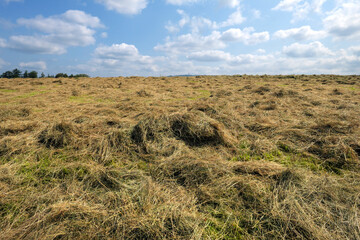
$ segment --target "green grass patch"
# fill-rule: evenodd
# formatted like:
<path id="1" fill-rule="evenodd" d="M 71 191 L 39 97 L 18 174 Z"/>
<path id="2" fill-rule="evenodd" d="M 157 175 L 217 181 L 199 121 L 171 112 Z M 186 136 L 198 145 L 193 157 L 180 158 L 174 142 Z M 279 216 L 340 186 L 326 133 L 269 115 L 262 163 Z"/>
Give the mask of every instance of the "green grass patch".
<path id="1" fill-rule="evenodd" d="M 241 226 L 240 219 L 234 215 L 233 211 L 226 210 L 220 207 L 221 208 L 208 208 L 205 210 L 207 213 L 206 223 L 205 234 L 211 238 L 209 239 L 244 239 L 244 230 Z"/>
<path id="2" fill-rule="evenodd" d="M 43 94 L 47 92 L 48 91 L 36 91 L 28 93 L 22 95 L 16 96 L 15 99 L 21 99 L 28 98 Z"/>
<path id="3" fill-rule="evenodd" d="M 10 93 L 17 92 L 17 90 L 11 89 L 0 89 L 0 92 L 6 93 Z"/>
<path id="4" fill-rule="evenodd" d="M 238 155 L 229 160 L 234 161 L 249 161 L 264 160 L 279 163 L 285 166 L 290 167 L 297 167 L 304 168 L 310 170 L 314 172 L 324 172 L 324 171 L 332 173 L 340 174 L 341 170 L 335 167 L 329 165 L 319 159 L 303 153 L 297 152 L 288 146 L 284 144 L 280 144 L 276 150 L 269 152 L 258 154 L 251 150 L 249 143 L 243 142 L 238 146 L 239 150 Z"/>
<path id="5" fill-rule="evenodd" d="M 349 89 L 353 91 L 360 91 L 360 88 L 354 87 L 353 86 L 351 87 L 346 88 Z"/>
<path id="6" fill-rule="evenodd" d="M 198 95 L 194 97 L 189 98 L 189 100 L 196 100 L 204 98 L 209 98 L 211 96 L 211 92 L 208 90 L 197 90 L 197 91 L 199 95 Z"/>

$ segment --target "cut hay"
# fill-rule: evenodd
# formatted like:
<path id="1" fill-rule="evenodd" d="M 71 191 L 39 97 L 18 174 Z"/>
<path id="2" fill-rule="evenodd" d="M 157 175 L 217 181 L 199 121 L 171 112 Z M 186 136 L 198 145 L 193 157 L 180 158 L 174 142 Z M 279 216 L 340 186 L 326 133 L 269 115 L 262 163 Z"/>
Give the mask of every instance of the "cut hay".
<path id="1" fill-rule="evenodd" d="M 75 129 L 72 124 L 63 122 L 55 124 L 49 126 L 41 132 L 38 136 L 38 142 L 44 145 L 48 148 L 62 148 L 70 144 L 74 141 L 75 135 Z"/>

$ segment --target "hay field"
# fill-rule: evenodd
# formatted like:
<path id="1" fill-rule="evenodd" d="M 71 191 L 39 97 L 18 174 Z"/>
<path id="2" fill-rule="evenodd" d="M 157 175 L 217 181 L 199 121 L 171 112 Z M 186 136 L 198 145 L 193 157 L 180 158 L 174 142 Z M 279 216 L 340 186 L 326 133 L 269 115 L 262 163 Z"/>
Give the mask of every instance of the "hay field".
<path id="1" fill-rule="evenodd" d="M 82 78 L 78 79 L 0 79 L 0 240 L 19 239 L 360 239 L 360 77 L 323 75 L 259 76 L 230 76 Z"/>

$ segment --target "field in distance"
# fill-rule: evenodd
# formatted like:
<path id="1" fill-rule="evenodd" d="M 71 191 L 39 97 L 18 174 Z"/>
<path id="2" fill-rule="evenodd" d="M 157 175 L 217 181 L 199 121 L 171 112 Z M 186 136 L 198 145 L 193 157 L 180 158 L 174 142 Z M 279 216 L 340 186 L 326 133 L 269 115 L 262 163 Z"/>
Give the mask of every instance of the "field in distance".
<path id="1" fill-rule="evenodd" d="M 236 75 L 232 76 L 133 77 L 99 78 L 82 78 L 0 79 L 0 239 L 227 239 L 360 239 L 360 76 L 311 75 L 265 76 Z"/>

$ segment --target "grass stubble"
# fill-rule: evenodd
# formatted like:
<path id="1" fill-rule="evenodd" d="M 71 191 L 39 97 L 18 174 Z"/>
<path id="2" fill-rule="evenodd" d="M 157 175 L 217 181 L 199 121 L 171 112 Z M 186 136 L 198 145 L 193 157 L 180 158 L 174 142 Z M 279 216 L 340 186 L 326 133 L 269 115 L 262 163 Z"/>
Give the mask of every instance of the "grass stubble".
<path id="1" fill-rule="evenodd" d="M 0 79 L 0 239 L 360 239 L 360 173 L 359 169 L 360 143 L 360 76 L 317 75 L 265 76 L 234 75 L 228 76 L 94 78 L 66 79 Z"/>

